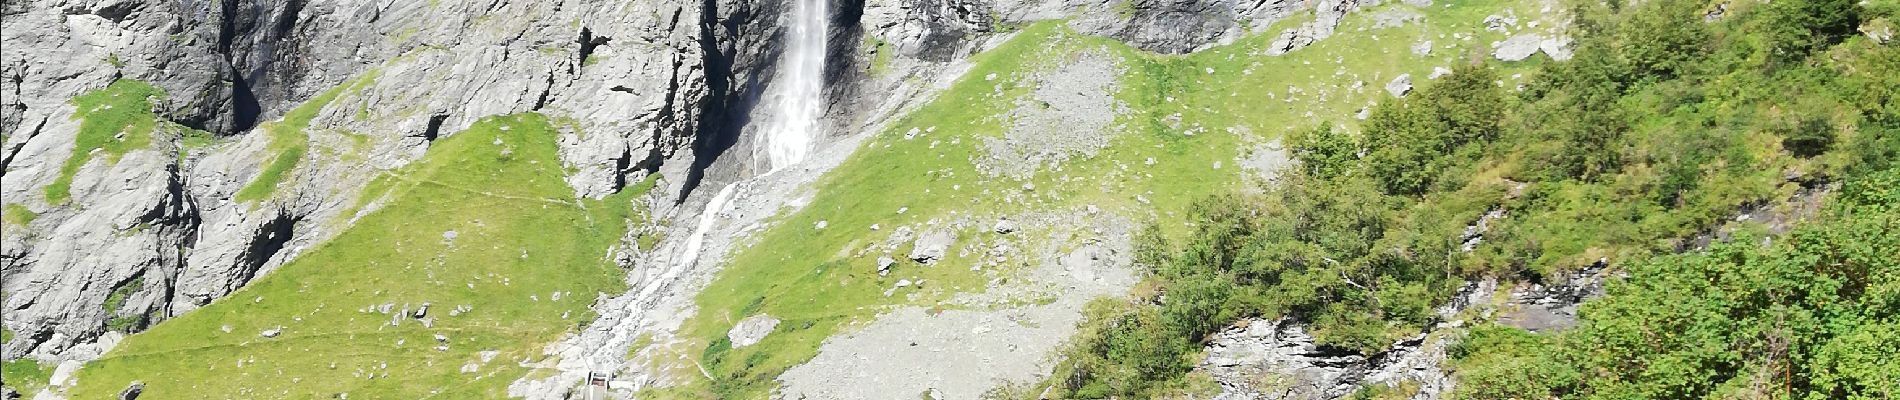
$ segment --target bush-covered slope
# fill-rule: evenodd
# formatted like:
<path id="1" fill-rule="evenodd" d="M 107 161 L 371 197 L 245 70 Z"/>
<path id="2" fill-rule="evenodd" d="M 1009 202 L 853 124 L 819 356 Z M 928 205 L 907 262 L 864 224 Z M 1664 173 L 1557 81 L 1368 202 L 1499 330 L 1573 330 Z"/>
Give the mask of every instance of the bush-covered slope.
<path id="1" fill-rule="evenodd" d="M 1380 105 L 1358 131 L 1322 125 L 1298 132 L 1289 142 L 1302 167 L 1283 184 L 1260 195 L 1218 196 L 1194 207 L 1195 232 L 1175 243 L 1151 234 L 1142 249 L 1155 291 L 1100 305 L 1050 385 L 1063 397 L 1148 397 L 1179 390 L 1207 336 L 1243 317 L 1286 317 L 1309 324 L 1319 344 L 1372 354 L 1437 322 L 1433 310 L 1467 280 L 1491 276 L 1533 280 L 1601 262 L 1638 266 L 1611 298 L 1585 315 L 1586 327 L 1557 345 L 1575 344 L 1577 357 L 1543 365 L 1564 373 L 1523 377 L 1542 371 L 1472 362 L 1468 393 L 1524 398 L 1581 395 L 1679 398 L 1708 396 L 1718 385 L 1764 384 L 1824 397 L 1879 392 L 1877 365 L 1858 352 L 1877 351 L 1895 312 L 1874 290 L 1894 275 L 1891 215 L 1831 217 L 1818 223 L 1857 226 L 1795 233 L 1792 244 L 1763 250 L 1749 244 L 1725 245 L 1710 255 L 1638 261 L 1695 247 L 1691 237 L 1713 231 L 1772 232 L 1784 227 L 1729 220 L 1738 211 L 1776 206 L 1892 166 L 1900 149 L 1900 51 L 1855 34 L 1860 21 L 1892 17 L 1891 2 L 1861 5 L 1845 0 L 1729 3 L 1719 18 L 1701 1 L 1589 4 L 1574 7 L 1579 43 L 1572 61 L 1543 64 L 1521 92 L 1498 84 L 1498 65 L 1467 66 L 1405 100 Z M 1788 303 L 1762 313 L 1745 307 L 1722 319 L 1694 313 L 1700 305 L 1793 298 L 1756 278 L 1812 285 L 1841 280 L 1850 293 L 1831 293 L 1845 304 L 1814 308 Z M 1491 210 L 1504 213 L 1470 249 L 1466 227 Z M 1818 336 L 1760 335 L 1767 317 L 1792 329 L 1837 331 Z M 1687 331 L 1641 325 L 1662 318 L 1701 318 Z M 1479 339 L 1510 343 L 1528 335 L 1480 329 Z M 1694 300 L 1648 309 L 1643 301 L 1666 302 L 1668 295 Z M 1772 376 L 1795 362 L 1812 374 Z M 1821 377 L 1833 362 L 1858 371 Z M 1464 351 L 1482 355 L 1490 346 L 1473 344 Z M 1892 180 L 1874 179 L 1857 185 L 1879 187 Z M 1755 381 L 1730 379 L 1748 373 L 1762 373 Z M 1766 362 L 1782 362 L 1781 368 L 1748 367 Z M 1492 388 L 1491 384 L 1527 383 L 1531 386 Z M 1670 284 L 1690 277 L 1710 282 Z M 1781 350 L 1763 350 L 1776 337 Z"/>

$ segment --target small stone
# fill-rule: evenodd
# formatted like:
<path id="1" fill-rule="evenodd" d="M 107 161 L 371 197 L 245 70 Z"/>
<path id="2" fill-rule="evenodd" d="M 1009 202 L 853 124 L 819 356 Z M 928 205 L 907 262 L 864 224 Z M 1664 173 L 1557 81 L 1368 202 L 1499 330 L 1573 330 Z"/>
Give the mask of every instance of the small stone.
<path id="1" fill-rule="evenodd" d="M 1434 67 L 1432 73 L 1428 77 L 1428 79 L 1433 79 L 1433 80 L 1449 75 L 1453 73 L 1453 71 L 1444 67 Z"/>
<path id="2" fill-rule="evenodd" d="M 273 338 L 277 337 L 282 334 L 284 328 L 280 327 L 268 329 L 261 332 L 260 336 L 267 338 Z"/>
<path id="3" fill-rule="evenodd" d="M 141 381 L 133 381 L 131 384 L 120 392 L 117 398 L 120 400 L 135 400 L 141 395 L 145 384 Z"/>
<path id="4" fill-rule="evenodd" d="M 877 259 L 878 271 L 880 275 L 884 275 L 888 273 L 890 267 L 894 265 L 895 261 L 892 257 L 887 255 L 885 256 L 881 256 Z"/>
<path id="5" fill-rule="evenodd" d="M 821 230 L 824 229 L 828 226 L 828 221 L 822 220 L 815 223 L 815 229 Z"/>
<path id="6" fill-rule="evenodd" d="M 994 232 L 1001 234 L 1007 234 L 1015 232 L 1018 228 L 1016 223 L 1014 221 L 1007 219 L 999 219 L 993 227 Z"/>
<path id="7" fill-rule="evenodd" d="M 912 281 L 906 279 L 902 279 L 895 284 L 895 288 L 904 288 L 912 285 Z"/>

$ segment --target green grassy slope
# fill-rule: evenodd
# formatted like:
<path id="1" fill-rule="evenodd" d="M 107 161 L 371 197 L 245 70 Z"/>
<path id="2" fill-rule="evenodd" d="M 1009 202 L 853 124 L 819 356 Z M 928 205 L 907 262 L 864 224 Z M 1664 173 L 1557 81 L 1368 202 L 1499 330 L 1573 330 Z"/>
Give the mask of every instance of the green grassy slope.
<path id="1" fill-rule="evenodd" d="M 467 130 L 438 141 L 423 160 L 385 175 L 386 184 L 363 196 L 385 196 L 386 202 L 342 233 L 222 300 L 133 336 L 82 371 L 72 398 L 107 398 L 134 380 L 146 382 L 146 398 L 331 398 L 345 392 L 354 398 L 502 398 L 507 384 L 527 372 L 517 362 L 540 357 L 541 346 L 593 318 L 588 307 L 598 293 L 622 292 L 621 271 L 607 260 L 607 251 L 624 233 L 631 218 L 630 190 L 601 201 L 576 200 L 563 179 L 554 126 L 537 113 L 485 118 Z M 433 328 L 398 312 L 429 302 Z M 280 328 L 281 335 L 268 339 L 259 333 Z M 394 303 L 389 315 L 374 309 Z M 464 305 L 468 312 L 450 315 Z"/>
<path id="2" fill-rule="evenodd" d="M 1349 17 L 1335 37 L 1279 58 L 1261 55 L 1273 37 L 1263 35 L 1183 57 L 1148 54 L 1110 39 L 1078 35 L 1059 22 L 1032 23 L 1008 42 L 973 58 L 974 67 L 938 98 L 895 123 L 818 182 L 810 205 L 781 216 L 750 245 L 734 252 L 727 268 L 698 296 L 699 315 L 683 328 L 692 343 L 665 349 L 702 365 L 713 378 L 653 394 L 669 397 L 757 397 L 769 392 L 782 372 L 813 357 L 822 341 L 850 323 L 866 321 L 891 306 L 936 304 L 957 293 L 979 291 L 990 278 L 1009 276 L 1010 269 L 971 271 L 977 260 L 952 254 L 931 268 L 900 260 L 888 278 L 876 275 L 877 251 L 856 256 L 857 250 L 883 241 L 894 227 L 975 215 L 979 221 L 1026 211 L 1074 209 L 1089 205 L 1142 220 L 1180 221 L 1192 201 L 1239 187 L 1246 179 L 1236 160 L 1260 142 L 1276 138 L 1290 127 L 1309 127 L 1318 115 L 1350 125 L 1353 111 L 1385 98 L 1384 83 L 1404 72 L 1423 83 L 1433 67 L 1453 65 L 1474 52 L 1489 54 L 1488 43 L 1499 36 L 1478 26 L 1484 16 L 1516 3 L 1486 0 L 1446 2 L 1422 11 L 1429 22 L 1378 28 L 1367 13 L 1401 6 L 1379 6 Z M 1118 99 L 1130 110 L 1117 119 L 1110 144 L 1092 157 L 1071 159 L 1059 171 L 1043 170 L 1025 179 L 986 176 L 975 163 L 987 155 L 983 139 L 1003 137 L 1011 108 L 1034 90 L 1033 73 L 1054 69 L 1086 55 L 1108 57 L 1120 66 Z M 758 345 L 732 350 L 724 337 L 735 322 L 761 312 L 785 321 Z M 900 279 L 920 278 L 932 282 L 926 289 L 901 289 L 888 298 L 882 293 Z M 1420 40 L 1436 40 L 1440 45 L 1430 56 L 1414 56 L 1409 47 Z M 1177 222 L 1161 227 L 1170 235 L 1186 235 L 1189 226 Z M 1452 32 L 1478 33 L 1470 42 L 1439 39 Z M 958 234 L 965 242 L 986 233 L 974 230 Z M 908 140 L 907 131 L 936 130 Z M 1355 79 L 1365 81 L 1362 90 L 1349 91 Z M 1303 93 L 1288 102 L 1289 86 Z M 829 228 L 812 229 L 821 220 Z"/>

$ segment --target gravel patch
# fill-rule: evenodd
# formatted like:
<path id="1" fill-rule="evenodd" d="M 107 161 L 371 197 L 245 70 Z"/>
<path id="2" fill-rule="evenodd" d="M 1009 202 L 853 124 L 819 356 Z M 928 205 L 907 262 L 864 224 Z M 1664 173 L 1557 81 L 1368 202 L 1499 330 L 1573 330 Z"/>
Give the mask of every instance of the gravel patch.
<path id="1" fill-rule="evenodd" d="M 978 399 L 985 392 L 1005 383 L 1034 381 L 1051 373 L 1055 348 L 1075 332 L 1085 304 L 1094 298 L 1123 293 L 1137 281 L 1131 263 L 1130 226 L 1135 226 L 1124 218 L 1076 210 L 1044 215 L 1011 218 L 1030 226 L 1077 227 L 1059 228 L 1034 247 L 1034 266 L 982 293 L 965 293 L 947 302 L 955 310 L 914 306 L 897 308 L 856 329 L 836 335 L 824 342 L 815 358 L 784 373 L 778 398 L 869 399 L 911 398 L 930 392 L 938 399 Z"/>
<path id="2" fill-rule="evenodd" d="M 1020 178 L 1029 176 L 1044 166 L 1055 166 L 1075 156 L 1086 157 L 1107 146 L 1118 129 L 1111 126 L 1127 107 L 1114 98 L 1123 69 L 1112 56 L 1089 52 L 1081 55 L 1062 67 L 1036 74 L 1028 80 L 1035 88 L 1031 95 L 1015 100 L 1015 108 L 1007 115 L 1009 122 L 1003 137 L 986 139 L 987 155 L 977 162 L 978 168 L 991 175 L 1007 175 Z"/>

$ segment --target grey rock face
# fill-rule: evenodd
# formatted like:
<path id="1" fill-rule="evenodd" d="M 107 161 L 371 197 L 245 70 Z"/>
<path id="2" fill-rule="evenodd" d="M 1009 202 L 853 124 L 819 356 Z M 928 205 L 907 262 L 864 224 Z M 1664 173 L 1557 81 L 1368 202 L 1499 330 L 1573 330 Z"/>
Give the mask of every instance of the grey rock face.
<path id="1" fill-rule="evenodd" d="M 891 14 L 874 16 L 865 19 L 874 22 L 870 29 L 889 33 L 885 35 L 899 56 L 934 62 L 946 62 L 961 58 L 970 50 L 969 46 L 978 36 L 992 30 L 992 16 L 989 3 L 973 0 L 912 0 L 904 1 L 873 2 L 867 8 L 867 13 L 876 12 Z"/>
<path id="2" fill-rule="evenodd" d="M 1097 7 L 1104 8 L 1076 21 L 1075 27 L 1084 32 L 1117 38 L 1136 47 L 1155 52 L 1172 54 L 1187 53 L 1230 41 L 1243 33 L 1243 24 L 1257 24 L 1263 26 L 1290 15 L 1297 9 L 1299 2 L 1290 1 L 1173 0 L 1133 0 L 1126 2 L 1109 2 Z"/>
<path id="3" fill-rule="evenodd" d="M 1316 19 L 1300 26 L 1283 31 L 1272 43 L 1267 50 L 1269 55 L 1281 55 L 1307 46 L 1317 41 L 1330 37 L 1341 22 L 1346 14 L 1358 8 L 1359 0 L 1319 0 L 1315 5 Z"/>
<path id="4" fill-rule="evenodd" d="M 1200 367 L 1209 372 L 1223 387 L 1222 399 L 1246 399 L 1267 398 L 1290 399 L 1331 399 L 1350 394 L 1355 384 L 1367 372 L 1366 358 L 1348 351 L 1318 347 L 1301 326 L 1284 321 L 1258 320 L 1220 333 L 1208 346 L 1207 357 Z M 1270 388 L 1279 388 L 1271 393 L 1264 391 Z"/>
<path id="5" fill-rule="evenodd" d="M 344 0 L 236 0 L 221 2 L 89 2 L 48 0 L 7 2 L 4 54 L 4 160 L 0 202 L 22 206 L 40 215 L 25 227 L 8 227 L 0 251 L 6 319 L 17 335 L 3 356 L 60 360 L 104 334 L 107 320 L 144 320 L 132 329 L 198 308 L 262 275 L 346 227 L 363 179 L 422 157 L 432 140 L 458 131 L 484 116 L 534 111 L 575 123 L 562 126 L 561 158 L 573 173 L 568 182 L 579 196 L 601 197 L 627 185 L 627 175 L 652 171 L 664 163 L 691 164 L 699 126 L 723 86 L 709 84 L 710 77 L 725 79 L 736 63 L 718 45 L 718 32 L 702 29 L 708 4 L 634 1 L 441 3 Z M 71 201 L 50 203 L 41 189 L 58 177 L 77 133 L 70 99 L 122 77 L 150 82 L 168 93 L 154 104 L 161 120 L 229 135 L 181 157 L 176 129 L 159 129 L 149 149 L 134 150 L 115 162 L 96 157 L 74 175 Z M 256 203 L 234 201 L 233 194 L 253 180 L 269 157 L 268 138 L 253 126 L 344 82 L 360 82 L 325 107 L 317 107 L 308 132 L 312 148 L 360 149 L 346 157 L 306 156 L 270 198 Z M 114 291 L 126 293 L 124 305 L 101 307 Z M 369 139 L 360 147 L 338 131 L 360 133 Z M 361 212 L 373 212 L 381 203 L 372 199 Z"/>

